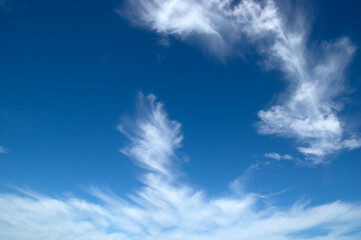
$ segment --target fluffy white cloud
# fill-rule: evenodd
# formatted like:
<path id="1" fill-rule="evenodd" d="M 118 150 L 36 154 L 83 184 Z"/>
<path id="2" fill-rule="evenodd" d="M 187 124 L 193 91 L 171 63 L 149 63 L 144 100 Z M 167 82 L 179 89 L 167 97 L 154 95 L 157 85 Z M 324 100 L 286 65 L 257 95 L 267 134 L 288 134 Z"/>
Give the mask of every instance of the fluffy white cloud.
<path id="1" fill-rule="evenodd" d="M 323 162 L 323 156 L 342 149 L 353 149 L 361 146 L 360 138 L 350 136 L 343 128 L 345 123 L 340 119 L 339 114 L 343 106 L 338 97 L 344 93 L 344 72 L 351 59 L 355 49 L 349 39 L 343 38 L 331 43 L 325 43 L 311 51 L 306 48 L 308 24 L 303 14 L 292 12 L 292 16 L 280 11 L 276 3 L 272 0 L 257 1 L 253 0 L 243 0 L 239 1 L 225 0 L 128 0 L 127 11 L 122 11 L 132 22 L 155 31 L 164 36 L 174 36 L 186 41 L 195 39 L 201 42 L 201 46 L 206 48 L 220 57 L 240 51 L 239 46 L 250 44 L 256 47 L 261 55 L 265 57 L 265 65 L 269 68 L 274 68 L 283 72 L 289 84 L 287 92 L 278 104 L 258 113 L 259 118 L 258 129 L 260 134 L 273 134 L 284 137 L 295 139 L 299 144 L 298 150 L 313 159 L 315 164 Z"/>
<path id="2" fill-rule="evenodd" d="M 130 145 L 122 150 L 145 170 L 140 178 L 144 186 L 124 200 L 114 194 L 91 188 L 90 193 L 97 200 L 93 201 L 67 196 L 54 198 L 23 190 L 19 193 L 0 193 L 0 238 L 10 240 L 55 239 L 80 239 L 155 240 L 163 239 L 172 240 L 267 240 L 318 240 L 322 239 L 326 240 L 348 240 L 361 238 L 361 205 L 339 201 L 317 206 L 309 206 L 305 203 L 297 203 L 290 207 L 282 208 L 276 206 L 259 207 L 257 194 L 243 192 L 235 194 L 230 193 L 223 196 L 209 197 L 203 192 L 181 182 L 174 161 L 177 161 L 176 152 L 181 143 L 182 136 L 179 123 L 169 120 L 162 104 L 155 101 L 153 94 L 146 97 L 139 95 L 138 117 L 122 124 L 120 129 L 130 139 Z"/>

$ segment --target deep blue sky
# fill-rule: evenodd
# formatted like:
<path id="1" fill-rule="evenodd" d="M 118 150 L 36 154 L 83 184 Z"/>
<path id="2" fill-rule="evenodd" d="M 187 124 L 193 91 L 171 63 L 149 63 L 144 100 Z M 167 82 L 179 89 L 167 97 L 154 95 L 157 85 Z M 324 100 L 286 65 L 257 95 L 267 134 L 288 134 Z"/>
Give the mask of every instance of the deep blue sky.
<path id="1" fill-rule="evenodd" d="M 267 70 L 262 66 L 260 56 L 251 49 L 245 49 L 243 58 L 231 56 L 221 60 L 210 53 L 170 36 L 170 47 L 164 47 L 159 44 L 161 37 L 152 31 L 135 27 L 114 11 L 125 4 L 117 1 L 81 1 L 37 0 L 30 1 L 14 0 L 10 9 L 0 9 L 0 145 L 7 149 L 7 154 L 0 154 L 0 184 L 22 187 L 27 187 L 46 194 L 57 194 L 70 191 L 81 193 L 83 189 L 91 185 L 108 187 L 121 196 L 133 191 L 134 187 L 139 186 L 136 176 L 141 170 L 133 165 L 132 161 L 118 150 L 126 144 L 126 139 L 116 129 L 122 115 L 133 114 L 136 96 L 140 90 L 145 94 L 153 93 L 164 103 L 170 118 L 181 123 L 184 140 L 179 153 L 184 180 L 212 195 L 222 195 L 234 179 L 243 175 L 252 164 L 261 163 L 260 169 L 250 171 L 246 187 L 247 191 L 267 194 L 284 190 L 289 190 L 276 198 L 282 204 L 289 205 L 300 198 L 311 198 L 314 205 L 337 200 L 352 201 L 361 201 L 360 180 L 361 150 L 342 151 L 326 156 L 330 163 L 313 166 L 300 166 L 290 161 L 277 161 L 264 157 L 265 153 L 274 152 L 291 155 L 302 160 L 306 157 L 298 152 L 294 140 L 258 134 L 255 125 L 258 111 L 272 105 L 286 86 L 283 74 L 276 70 Z M 359 48 L 361 44 L 359 3 L 355 1 L 329 1 L 303 2 L 312 21 L 307 46 L 311 48 L 346 35 Z M 347 84 L 353 90 L 347 97 L 347 104 L 342 112 L 342 119 L 349 119 L 356 131 L 360 127 L 358 122 L 361 116 L 361 56 L 358 49 L 346 72 Z"/>

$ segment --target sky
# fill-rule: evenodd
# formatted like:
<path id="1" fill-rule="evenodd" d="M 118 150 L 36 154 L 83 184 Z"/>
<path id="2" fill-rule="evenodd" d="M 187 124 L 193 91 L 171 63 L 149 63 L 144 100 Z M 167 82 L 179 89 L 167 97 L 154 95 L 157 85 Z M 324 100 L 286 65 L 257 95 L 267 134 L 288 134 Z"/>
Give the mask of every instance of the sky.
<path id="1" fill-rule="evenodd" d="M 361 106 L 360 3 L 350 0 L 287 1 L 283 0 L 77 0 L 0 0 L 0 238 L 8 240 L 30 239 L 199 240 L 361 240 Z"/>

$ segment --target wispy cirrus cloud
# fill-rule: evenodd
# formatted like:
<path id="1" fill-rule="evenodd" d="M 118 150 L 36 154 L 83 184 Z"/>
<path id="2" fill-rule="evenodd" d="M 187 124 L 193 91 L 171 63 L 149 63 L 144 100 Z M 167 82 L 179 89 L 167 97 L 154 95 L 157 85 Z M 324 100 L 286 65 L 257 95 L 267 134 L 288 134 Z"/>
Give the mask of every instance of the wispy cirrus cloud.
<path id="1" fill-rule="evenodd" d="M 309 51 L 307 46 L 308 38 L 308 26 L 310 26 L 302 12 L 291 11 L 292 15 L 282 12 L 278 7 L 276 1 L 270 0 L 257 1 L 253 0 L 234 1 L 230 0 L 186 0 L 182 1 L 174 0 L 133 0 L 128 2 L 126 11 L 121 11 L 130 21 L 138 25 L 155 31 L 163 36 L 173 36 L 184 41 L 199 41 L 200 45 L 222 58 L 231 53 L 240 52 L 243 45 L 254 46 L 264 58 L 264 64 L 266 68 L 273 68 L 282 71 L 289 85 L 287 91 L 276 105 L 258 112 L 259 121 L 257 127 L 259 133 L 267 135 L 275 135 L 288 138 L 295 139 L 299 145 L 297 149 L 308 157 L 315 164 L 324 162 L 323 156 L 342 149 L 355 149 L 361 146 L 360 138 L 345 131 L 344 127 L 345 123 L 339 115 L 343 108 L 343 103 L 339 97 L 346 93 L 345 78 L 345 71 L 355 52 L 355 48 L 349 39 L 345 37 L 331 42 L 325 42 Z"/>
<path id="2" fill-rule="evenodd" d="M 93 201 L 67 196 L 54 198 L 23 190 L 19 193 L 0 193 L 0 238 L 13 240 L 22 239 L 87 239 L 157 240 L 161 239 L 176 240 L 217 240 L 221 239 L 230 240 L 240 239 L 255 240 L 303 240 L 338 239 L 348 240 L 361 238 L 361 205 L 357 203 L 347 203 L 338 201 L 317 206 L 310 206 L 303 201 L 286 208 L 274 206 L 264 207 L 259 203 L 258 194 L 244 192 L 230 193 L 211 198 L 204 191 L 195 189 L 189 184 L 182 183 L 175 162 L 177 160 L 176 153 L 181 144 L 182 136 L 179 123 L 169 119 L 161 103 L 157 102 L 153 95 L 145 96 L 139 95 L 138 116 L 121 124 L 120 130 L 128 137 L 130 143 L 122 151 L 144 169 L 141 179 L 143 186 L 125 199 L 114 194 L 93 188 L 88 192 L 97 200 Z"/>
<path id="3" fill-rule="evenodd" d="M 133 159 L 142 167 L 160 175 L 166 176 L 170 176 L 175 173 L 170 172 L 172 163 L 171 158 L 176 156 L 175 155 L 174 151 L 179 147 L 183 137 L 180 131 L 180 124 L 175 121 L 169 121 L 161 103 L 155 103 L 155 96 L 151 95 L 144 97 L 140 92 L 138 99 L 137 110 L 140 115 L 135 121 L 123 120 L 122 124 L 118 125 L 118 130 L 128 137 L 131 142 L 129 146 L 121 150 L 121 152 Z"/>

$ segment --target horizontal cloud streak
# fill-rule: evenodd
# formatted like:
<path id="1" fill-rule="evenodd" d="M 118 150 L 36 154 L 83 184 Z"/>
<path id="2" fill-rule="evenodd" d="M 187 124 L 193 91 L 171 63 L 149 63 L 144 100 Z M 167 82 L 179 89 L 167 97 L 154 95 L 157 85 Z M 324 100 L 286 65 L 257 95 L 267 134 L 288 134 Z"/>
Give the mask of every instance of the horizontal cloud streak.
<path id="1" fill-rule="evenodd" d="M 318 206 L 308 206 L 299 202 L 288 208 L 262 207 L 258 204 L 257 194 L 247 193 L 228 194 L 223 196 L 209 197 L 202 191 L 197 190 L 186 184 L 182 183 L 175 173 L 176 150 L 180 145 L 182 137 L 179 123 L 169 120 L 162 104 L 155 101 L 153 94 L 146 97 L 140 95 L 137 117 L 121 125 L 120 129 L 130 139 L 130 145 L 123 151 L 145 170 L 142 178 L 143 186 L 127 200 L 119 197 L 114 194 L 91 188 L 90 194 L 98 200 L 94 202 L 74 197 L 53 198 L 25 190 L 20 194 L 0 193 L 0 238 L 12 240 L 22 239 L 88 239 L 157 240 L 161 239 L 174 240 L 237 240 L 248 240 L 341 239 L 348 240 L 361 238 L 361 205 L 346 203 L 339 201 Z"/>
<path id="2" fill-rule="evenodd" d="M 267 153 L 266 152 L 265 157 L 270 158 L 277 160 L 292 160 L 293 158 L 293 157 L 287 154 L 283 155 L 281 155 L 278 153 L 272 152 L 274 153 Z"/>
<path id="3" fill-rule="evenodd" d="M 265 59 L 264 63 L 269 68 L 274 68 L 283 72 L 289 85 L 287 92 L 277 105 L 258 112 L 259 121 L 257 125 L 260 134 L 271 134 L 294 139 L 299 143 L 298 150 L 313 159 L 313 163 L 323 163 L 323 156 L 330 154 L 341 149 L 354 149 L 361 146 L 361 139 L 344 131 L 344 123 L 339 116 L 344 104 L 338 98 L 345 93 L 344 73 L 356 49 L 346 37 L 330 43 L 325 43 L 311 51 L 307 49 L 308 24 L 301 13 L 293 13 L 292 18 L 280 11 L 275 1 L 271 0 L 258 1 L 252 0 L 233 1 L 229 0 L 186 0 L 182 1 L 174 0 L 133 0 L 127 2 L 127 11 L 120 12 L 134 23 L 157 32 L 163 36 L 174 36 L 186 41 L 193 39 L 200 41 L 202 46 L 207 48 L 220 57 L 240 51 L 240 47 L 247 43 L 253 45 Z"/>

